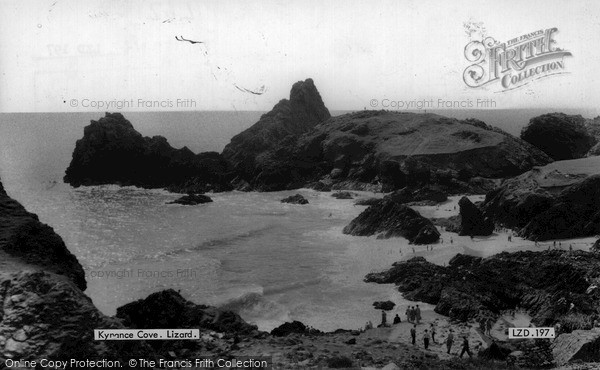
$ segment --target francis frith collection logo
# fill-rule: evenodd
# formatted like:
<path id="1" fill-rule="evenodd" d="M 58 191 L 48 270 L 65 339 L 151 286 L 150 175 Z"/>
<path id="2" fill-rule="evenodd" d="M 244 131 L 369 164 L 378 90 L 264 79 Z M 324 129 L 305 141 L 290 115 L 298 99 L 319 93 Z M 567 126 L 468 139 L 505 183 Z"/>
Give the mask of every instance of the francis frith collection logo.
<path id="1" fill-rule="evenodd" d="M 557 28 L 542 29 L 516 37 L 502 44 L 491 37 L 485 37 L 485 29 L 478 29 L 474 31 L 465 25 L 469 36 L 476 32 L 481 36 L 481 40 L 474 40 L 465 45 L 464 56 L 471 64 L 464 70 L 463 79 L 466 85 L 472 88 L 476 88 L 497 84 L 500 91 L 512 90 L 526 85 L 538 79 L 566 73 L 564 57 L 572 56 L 570 52 L 557 47 L 556 42 L 553 37 L 558 32 Z"/>

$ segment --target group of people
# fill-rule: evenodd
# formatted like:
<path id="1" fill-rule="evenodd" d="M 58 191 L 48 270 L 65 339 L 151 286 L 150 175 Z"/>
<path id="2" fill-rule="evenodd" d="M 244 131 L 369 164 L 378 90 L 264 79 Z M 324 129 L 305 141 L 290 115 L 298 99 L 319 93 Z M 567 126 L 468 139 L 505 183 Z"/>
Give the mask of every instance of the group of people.
<path id="1" fill-rule="evenodd" d="M 407 319 L 408 322 L 413 323 L 419 324 L 421 320 L 421 311 L 418 304 L 415 306 L 409 306 L 406 311 L 406 315 Z"/>
<path id="2" fill-rule="evenodd" d="M 435 340 L 436 331 L 433 323 L 430 326 L 430 330 L 425 329 L 422 335 L 423 344 L 426 351 L 429 347 L 431 335 L 431 342 L 437 344 Z M 463 339 L 461 352 L 459 356 L 461 359 L 465 353 L 470 357 L 472 357 L 472 353 L 470 347 L 468 336 L 464 334 Z M 453 329 L 450 329 L 447 337 L 445 341 L 446 347 L 446 353 L 450 354 L 452 347 L 454 343 L 454 336 Z M 414 323 L 410 330 L 411 339 L 411 343 L 416 346 L 417 332 L 417 325 Z"/>

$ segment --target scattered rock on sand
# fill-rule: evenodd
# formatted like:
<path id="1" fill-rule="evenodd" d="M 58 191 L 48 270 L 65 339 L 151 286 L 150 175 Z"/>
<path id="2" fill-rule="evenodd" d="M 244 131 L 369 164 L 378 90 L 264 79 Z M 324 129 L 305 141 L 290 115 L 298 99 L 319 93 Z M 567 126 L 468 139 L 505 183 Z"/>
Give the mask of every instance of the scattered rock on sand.
<path id="1" fill-rule="evenodd" d="M 349 192 L 345 191 L 342 191 L 334 193 L 331 196 L 337 199 L 353 199 L 353 194 Z"/>
<path id="2" fill-rule="evenodd" d="M 393 309 L 395 307 L 395 303 L 391 301 L 387 300 L 389 301 L 377 301 L 373 303 L 374 308 L 378 310 L 382 310 L 389 311 Z"/>
<path id="3" fill-rule="evenodd" d="M 301 334 L 308 333 L 308 328 L 302 322 L 298 321 L 291 322 L 287 322 L 272 330 L 270 334 L 276 337 L 281 337 L 286 336 L 290 334 L 295 333 Z"/>
<path id="4" fill-rule="evenodd" d="M 296 194 L 285 198 L 281 200 L 281 203 L 300 204 L 301 205 L 307 204 L 309 203 L 307 199 L 306 199 L 300 194 Z"/>
<path id="5" fill-rule="evenodd" d="M 208 203 L 214 201 L 209 197 L 208 196 L 201 194 L 188 194 L 166 204 L 169 204 L 194 205 Z"/>

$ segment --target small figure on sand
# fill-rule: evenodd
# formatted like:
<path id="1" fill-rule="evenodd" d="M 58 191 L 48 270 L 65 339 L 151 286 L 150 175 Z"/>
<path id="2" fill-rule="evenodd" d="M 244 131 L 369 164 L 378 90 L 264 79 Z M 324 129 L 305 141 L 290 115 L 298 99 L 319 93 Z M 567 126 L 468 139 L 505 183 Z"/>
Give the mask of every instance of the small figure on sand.
<path id="1" fill-rule="evenodd" d="M 365 325 L 365 331 L 371 329 L 373 329 L 373 325 L 371 321 L 367 321 Z"/>
<path id="2" fill-rule="evenodd" d="M 417 306 L 416 304 L 416 309 L 415 307 L 414 312 L 417 325 L 418 323 L 419 325 L 421 318 L 421 311 L 418 304 Z"/>
<path id="3" fill-rule="evenodd" d="M 453 244 L 453 239 L 451 236 L 450 241 L 450 243 Z"/>
<path id="4" fill-rule="evenodd" d="M 384 310 L 380 311 L 382 312 L 382 321 L 380 326 L 383 327 L 387 326 L 387 315 L 385 311 Z"/>
<path id="5" fill-rule="evenodd" d="M 394 318 L 393 323 L 395 325 L 401 323 L 401 319 L 397 313 Z"/>
<path id="6" fill-rule="evenodd" d="M 491 330 L 493 326 L 493 319 L 489 318 L 488 318 L 486 322 L 486 335 L 491 336 Z"/>
<path id="7" fill-rule="evenodd" d="M 572 252 L 573 250 L 572 244 L 569 244 L 569 251 Z"/>
<path id="8" fill-rule="evenodd" d="M 414 346 L 416 343 L 416 325 L 415 323 L 411 329 L 410 328 L 411 341 Z"/>
<path id="9" fill-rule="evenodd" d="M 434 323 L 431 323 L 430 326 L 431 337 L 432 343 L 436 344 L 435 335 L 436 335 L 436 331 Z"/>
<path id="10" fill-rule="evenodd" d="M 427 329 L 425 329 L 423 334 L 423 338 L 424 348 L 427 349 L 428 349 L 429 345 L 429 334 Z"/>
<path id="11" fill-rule="evenodd" d="M 416 248 L 412 247 L 413 254 L 415 254 L 415 249 Z"/>
<path id="12" fill-rule="evenodd" d="M 450 354 L 451 349 L 452 345 L 453 345 L 454 339 L 453 329 L 450 329 L 448 336 L 446 340 L 447 354 Z"/>
<path id="13" fill-rule="evenodd" d="M 405 313 L 406 315 L 407 321 L 410 323 L 412 323 L 412 310 L 411 306 L 408 306 Z"/>
<path id="14" fill-rule="evenodd" d="M 463 338 L 462 350 L 459 356 L 461 359 L 465 352 L 466 353 L 468 354 L 470 358 L 472 358 L 472 354 L 469 347 L 469 342 L 467 337 L 466 334 Z"/>

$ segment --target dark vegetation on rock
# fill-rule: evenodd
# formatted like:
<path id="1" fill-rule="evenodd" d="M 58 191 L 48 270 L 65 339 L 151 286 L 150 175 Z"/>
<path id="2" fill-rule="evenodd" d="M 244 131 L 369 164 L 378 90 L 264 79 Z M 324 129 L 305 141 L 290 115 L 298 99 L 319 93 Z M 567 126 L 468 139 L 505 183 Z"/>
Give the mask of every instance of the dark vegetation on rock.
<path id="1" fill-rule="evenodd" d="M 201 194 L 188 194 L 166 204 L 172 204 L 191 205 L 195 205 L 213 202 L 213 200 L 208 196 Z"/>
<path id="2" fill-rule="evenodd" d="M 287 336 L 291 334 L 317 334 L 321 333 L 317 330 L 313 329 L 312 330 L 300 321 L 294 321 L 292 322 L 286 322 L 276 328 L 273 329 L 270 334 L 276 337 L 282 337 Z"/>
<path id="3" fill-rule="evenodd" d="M 343 229 L 343 233 L 358 236 L 369 236 L 379 234 L 378 237 L 383 238 L 397 237 L 400 236 L 408 239 L 411 243 L 418 244 L 427 244 L 437 242 L 440 235 L 431 221 L 423 217 L 416 211 L 404 205 L 387 198 L 367 208 L 348 225 Z"/>
<path id="4" fill-rule="evenodd" d="M 290 196 L 283 199 L 280 201 L 283 203 L 299 204 L 302 205 L 307 204 L 310 202 L 308 200 L 304 198 L 301 194 L 297 194 Z"/>
<path id="5" fill-rule="evenodd" d="M 409 203 L 416 204 L 431 205 L 447 201 L 448 199 L 447 195 L 443 190 L 441 186 L 431 185 L 426 185 L 418 187 L 405 187 L 395 191 L 387 195 L 386 198 L 389 198 L 399 203 Z"/>
<path id="6" fill-rule="evenodd" d="M 555 251 L 502 253 L 484 259 L 460 254 L 456 255 L 446 267 L 429 263 L 422 257 L 416 257 L 409 260 L 394 263 L 392 269 L 379 273 L 371 273 L 366 276 L 365 281 L 370 282 L 395 284 L 407 299 L 425 302 L 436 305 L 435 312 L 464 321 L 475 317 L 482 308 L 498 315 L 502 310 L 513 309 L 518 306 L 529 311 L 536 326 L 548 326 L 557 322 L 566 323 L 572 314 L 595 315 L 600 314 L 600 289 L 592 288 L 600 276 L 600 256 L 589 252 L 577 251 Z"/>
<path id="7" fill-rule="evenodd" d="M 230 182 L 233 178 L 232 169 L 227 161 L 217 152 L 208 152 L 195 154 L 186 147 L 179 149 L 172 148 L 163 136 L 144 137 L 134 129 L 132 124 L 119 113 L 106 113 L 105 116 L 85 127 L 83 138 L 77 141 L 71 162 L 66 171 L 64 181 L 74 186 L 111 184 L 132 185 L 147 188 L 167 188 L 171 191 L 201 193 L 209 191 L 223 191 L 232 189 Z"/>
<path id="8" fill-rule="evenodd" d="M 555 160 L 575 159 L 584 157 L 597 142 L 596 137 L 588 132 L 585 124 L 586 120 L 581 115 L 567 115 L 563 113 L 549 113 L 531 119 L 528 125 L 522 129 L 521 138 L 538 148 Z"/>

